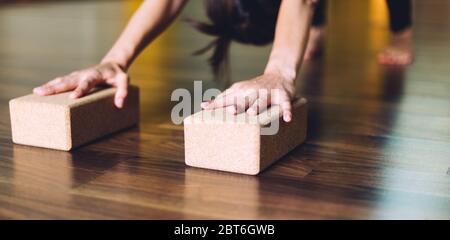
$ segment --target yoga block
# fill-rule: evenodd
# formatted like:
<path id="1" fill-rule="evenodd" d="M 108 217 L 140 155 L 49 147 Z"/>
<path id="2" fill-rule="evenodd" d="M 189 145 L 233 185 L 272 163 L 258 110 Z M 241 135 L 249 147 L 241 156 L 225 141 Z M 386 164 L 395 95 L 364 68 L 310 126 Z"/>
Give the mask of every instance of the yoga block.
<path id="1" fill-rule="evenodd" d="M 68 151 L 94 140 L 125 128 L 135 125 L 139 122 L 139 89 L 134 86 L 130 86 L 128 96 L 122 109 L 115 108 L 113 101 L 116 88 L 98 88 L 91 91 L 88 95 L 78 99 L 71 99 L 69 96 L 70 92 L 48 96 L 40 96 L 32 94 L 14 99 L 9 102 L 10 110 L 12 134 L 13 143 L 25 145 Z"/>
<path id="2" fill-rule="evenodd" d="M 306 99 L 299 99 L 293 103 L 293 117 L 290 123 L 284 122 L 281 118 L 281 112 L 279 106 L 274 106 L 257 116 L 250 116 L 245 113 L 234 115 L 227 112 L 224 108 L 213 110 L 206 110 L 199 112 L 184 119 L 185 155 L 185 161 L 187 165 L 195 167 L 252 175 L 256 175 L 285 155 L 304 141 L 306 137 L 307 123 L 307 103 Z M 264 126 L 265 128 L 278 121 L 279 125 L 279 129 L 277 133 L 273 135 L 262 135 Z"/>

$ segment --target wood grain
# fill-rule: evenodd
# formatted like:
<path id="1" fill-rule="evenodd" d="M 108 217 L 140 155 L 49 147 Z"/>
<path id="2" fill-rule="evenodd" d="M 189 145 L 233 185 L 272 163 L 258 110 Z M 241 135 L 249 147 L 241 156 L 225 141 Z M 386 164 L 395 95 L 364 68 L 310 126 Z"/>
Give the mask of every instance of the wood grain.
<path id="1" fill-rule="evenodd" d="M 176 88 L 193 89 L 193 80 L 203 80 L 204 87 L 216 87 L 203 57 L 191 57 L 191 52 L 208 43 L 209 39 L 179 22 L 146 50 L 131 69 L 132 82 L 141 87 L 142 99 L 140 126 L 97 141 L 70 153 L 13 145 L 11 139 L 8 100 L 29 93 L 33 87 L 59 75 L 96 63 L 112 44 L 138 3 L 134 1 L 69 1 L 61 3 L 32 1 L 16 4 L 12 1 L 0 6 L 0 165 L 0 218 L 7 219 L 292 219 L 450 219 L 450 213 L 450 76 L 448 58 L 450 54 L 450 24 L 447 19 L 450 9 L 447 0 L 416 1 L 415 39 L 417 60 L 410 68 L 386 67 L 376 64 L 375 55 L 388 41 L 389 34 L 385 18 L 379 17 L 373 1 L 331 1 L 329 12 L 329 28 L 325 54 L 322 59 L 306 63 L 299 80 L 298 91 L 310 101 L 308 137 L 306 143 L 297 148 L 275 165 L 256 177 L 191 168 L 184 165 L 183 127 L 172 124 L 170 120 L 171 105 L 170 94 Z M 231 52 L 234 80 L 247 79 L 260 73 L 271 46 L 260 48 L 234 44 Z M 204 16 L 200 1 L 191 1 L 183 16 Z"/>

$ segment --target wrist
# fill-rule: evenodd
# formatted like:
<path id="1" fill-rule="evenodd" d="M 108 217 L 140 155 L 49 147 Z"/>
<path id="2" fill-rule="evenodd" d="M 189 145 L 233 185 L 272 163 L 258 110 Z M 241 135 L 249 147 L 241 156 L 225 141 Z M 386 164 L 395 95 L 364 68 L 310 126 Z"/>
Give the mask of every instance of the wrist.
<path id="1" fill-rule="evenodd" d="M 113 63 L 118 65 L 123 71 L 127 71 L 132 61 L 132 56 L 134 55 L 130 52 L 132 51 L 124 50 L 111 50 L 101 61 L 101 63 Z"/>
<path id="2" fill-rule="evenodd" d="M 280 54 L 272 53 L 268 63 L 265 69 L 264 74 L 275 74 L 281 76 L 284 80 L 289 82 L 294 83 L 297 77 L 297 74 L 298 70 L 297 65 L 295 61 L 289 59 L 289 55 L 285 54 Z"/>
<path id="3" fill-rule="evenodd" d="M 288 67 L 279 65 L 275 65 L 269 64 L 266 68 L 264 72 L 264 74 L 273 74 L 279 76 L 281 76 L 283 80 L 290 83 L 294 83 L 297 77 L 297 71 L 296 69 L 292 67 Z"/>

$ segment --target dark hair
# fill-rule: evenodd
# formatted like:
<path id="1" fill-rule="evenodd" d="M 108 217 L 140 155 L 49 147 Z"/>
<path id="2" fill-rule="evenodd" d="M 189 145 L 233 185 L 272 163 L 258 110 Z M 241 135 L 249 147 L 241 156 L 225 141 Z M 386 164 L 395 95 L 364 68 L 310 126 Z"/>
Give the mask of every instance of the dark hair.
<path id="1" fill-rule="evenodd" d="M 213 53 L 209 60 L 211 66 L 216 79 L 220 79 L 228 74 L 228 52 L 230 45 L 233 40 L 244 44 L 263 45 L 267 44 L 273 41 L 275 31 L 276 21 L 281 0 L 205 0 L 205 6 L 207 15 L 211 23 L 200 22 L 192 20 L 188 20 L 196 29 L 203 33 L 217 37 L 215 40 L 204 48 L 199 50 L 194 53 L 196 55 L 202 54 L 214 48 Z"/>

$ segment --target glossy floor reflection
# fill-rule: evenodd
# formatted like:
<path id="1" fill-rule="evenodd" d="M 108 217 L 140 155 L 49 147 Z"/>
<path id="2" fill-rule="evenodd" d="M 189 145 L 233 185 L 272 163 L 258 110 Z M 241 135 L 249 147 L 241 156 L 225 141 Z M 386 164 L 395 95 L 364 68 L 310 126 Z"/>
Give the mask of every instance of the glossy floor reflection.
<path id="1" fill-rule="evenodd" d="M 450 81 L 448 63 L 450 52 L 450 5 L 446 0 L 416 1 L 415 37 L 417 61 L 409 68 L 379 66 L 375 60 L 376 53 L 386 45 L 388 37 L 385 6 L 378 0 L 350 1 L 329 1 L 329 29 L 324 58 L 306 63 L 300 77 L 298 91 L 310 101 L 308 138 L 305 144 L 297 148 L 275 165 L 256 177 L 190 168 L 184 165 L 183 127 L 170 123 L 170 110 L 175 103 L 170 101 L 170 93 L 177 88 L 193 89 L 193 80 L 203 80 L 204 87 L 216 87 L 203 57 L 192 57 L 192 52 L 211 40 L 179 21 L 141 56 L 131 70 L 132 82 L 142 88 L 141 125 L 100 140 L 69 153 L 15 145 L 11 143 L 8 100 L 29 93 L 33 87 L 54 77 L 96 63 L 107 50 L 140 2 L 136 1 L 80 1 L 28 3 L 0 5 L 0 121 L 0 218 L 11 219 L 100 219 L 145 218 L 168 219 L 307 219 L 381 219 L 450 219 Z M 271 46 L 260 48 L 234 44 L 231 52 L 234 81 L 260 74 Z M 191 1 L 183 15 L 203 18 L 201 1 Z"/>

